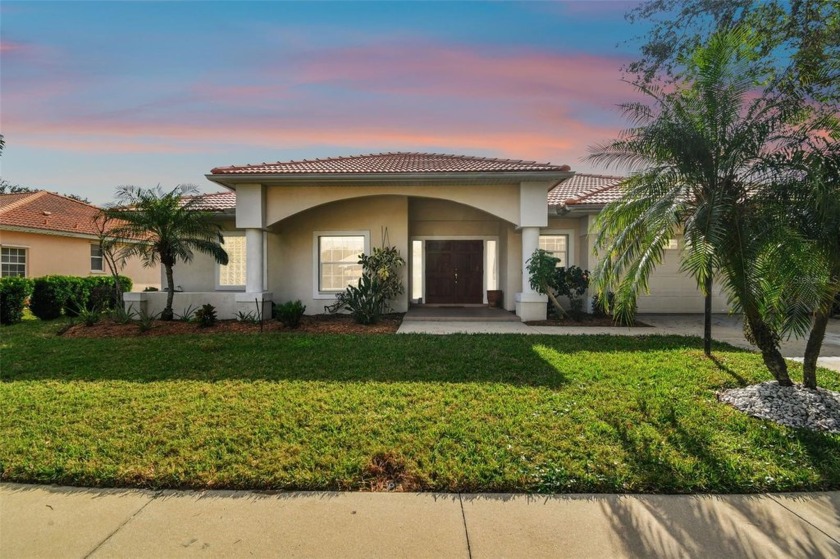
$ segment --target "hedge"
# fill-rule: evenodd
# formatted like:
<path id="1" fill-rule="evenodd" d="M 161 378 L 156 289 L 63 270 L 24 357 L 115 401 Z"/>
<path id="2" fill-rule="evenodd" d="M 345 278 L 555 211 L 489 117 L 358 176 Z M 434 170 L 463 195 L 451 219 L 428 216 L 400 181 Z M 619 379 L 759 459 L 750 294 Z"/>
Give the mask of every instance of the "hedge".
<path id="1" fill-rule="evenodd" d="M 111 276 L 99 276 L 81 277 L 52 275 L 34 279 L 30 308 L 34 315 L 43 320 L 51 320 L 60 317 L 62 312 L 68 316 L 77 316 L 80 306 L 91 310 L 97 308 L 104 310 L 111 308 L 116 304 L 113 288 L 114 282 Z M 130 291 L 133 284 L 130 278 L 120 275 L 120 282 L 123 292 Z"/>
<path id="2" fill-rule="evenodd" d="M 20 277 L 8 277 L 0 279 L 0 324 L 13 324 L 21 321 L 25 303 L 27 298 L 31 296 L 33 288 L 33 283 L 31 279 Z"/>

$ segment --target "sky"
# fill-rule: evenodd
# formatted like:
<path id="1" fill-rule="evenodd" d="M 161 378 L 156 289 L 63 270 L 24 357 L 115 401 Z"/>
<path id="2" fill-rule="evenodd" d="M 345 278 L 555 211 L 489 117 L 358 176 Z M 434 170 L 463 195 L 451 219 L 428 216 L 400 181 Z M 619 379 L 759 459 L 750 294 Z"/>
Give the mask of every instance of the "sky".
<path id="1" fill-rule="evenodd" d="M 10 183 L 85 197 L 98 204 L 111 202 L 117 185 L 173 187 L 185 183 L 197 184 L 206 193 L 220 190 L 203 176 L 218 166 L 395 151 L 434 152 L 568 163 L 577 172 L 615 173 L 583 161 L 591 145 L 611 139 L 626 125 L 617 104 L 638 98 L 632 87 L 622 81 L 621 66 L 635 58 L 644 27 L 626 22 L 623 15 L 634 4 L 620 1 L 536 2 L 308 2 L 1 2 L 0 7 L 0 130 L 7 143 L 0 159 L 0 175 Z"/>

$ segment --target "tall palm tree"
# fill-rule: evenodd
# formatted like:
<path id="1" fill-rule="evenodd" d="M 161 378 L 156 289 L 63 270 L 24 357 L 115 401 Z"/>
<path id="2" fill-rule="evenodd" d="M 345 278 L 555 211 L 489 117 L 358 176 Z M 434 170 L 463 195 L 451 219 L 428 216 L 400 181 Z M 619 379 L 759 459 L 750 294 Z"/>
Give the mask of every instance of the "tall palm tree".
<path id="1" fill-rule="evenodd" d="M 165 191 L 159 187 L 153 188 L 144 188 L 132 186 L 119 187 L 117 191 L 117 205 L 106 210 L 106 215 L 122 222 L 111 230 L 113 238 L 140 240 L 126 245 L 126 257 L 138 255 L 147 267 L 160 263 L 164 266 L 168 292 L 166 305 L 161 315 L 161 320 L 172 320 L 174 315 L 172 307 L 175 287 L 173 269 L 178 260 L 187 263 L 193 259 L 194 251 L 210 254 L 219 264 L 228 264 L 228 255 L 221 246 L 224 242 L 220 226 L 214 221 L 211 213 L 197 210 L 194 206 L 197 200 L 198 188 L 191 185 L 181 185 L 170 191 Z"/>
<path id="2" fill-rule="evenodd" d="M 752 200 L 754 189 L 766 180 L 768 161 L 780 145 L 793 141 L 789 106 L 766 96 L 754 97 L 748 68 L 755 44 L 746 30 L 736 29 L 717 33 L 687 61 L 682 83 L 669 91 L 641 84 L 636 87 L 651 100 L 651 104 L 631 103 L 622 106 L 633 127 L 623 131 L 617 140 L 591 148 L 590 160 L 601 164 L 629 166 L 634 172 L 624 186 L 622 199 L 607 206 L 598 218 L 596 246 L 603 257 L 595 269 L 595 284 L 598 291 L 615 290 L 617 312 L 626 316 L 634 312 L 637 293 L 648 288 L 648 276 L 662 260 L 669 242 L 682 230 L 686 242 L 682 252 L 682 269 L 693 276 L 706 295 L 705 354 L 711 352 L 710 313 L 712 277 L 718 275 L 733 305 L 744 314 L 746 332 L 762 352 L 763 360 L 780 384 L 791 385 L 786 363 L 778 349 L 779 335 L 762 315 L 761 275 L 768 258 L 767 239 L 772 233 L 772 225 L 757 219 Z"/>

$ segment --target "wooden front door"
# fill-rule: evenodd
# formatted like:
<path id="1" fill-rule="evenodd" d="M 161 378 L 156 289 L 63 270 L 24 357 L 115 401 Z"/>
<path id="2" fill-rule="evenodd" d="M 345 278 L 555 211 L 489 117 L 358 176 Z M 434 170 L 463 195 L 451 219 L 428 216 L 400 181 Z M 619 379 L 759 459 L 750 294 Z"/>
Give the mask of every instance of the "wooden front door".
<path id="1" fill-rule="evenodd" d="M 483 304 L 483 263 L 484 259 L 483 248 L 483 241 L 429 241 L 425 245 L 426 266 L 425 270 L 426 304 Z"/>

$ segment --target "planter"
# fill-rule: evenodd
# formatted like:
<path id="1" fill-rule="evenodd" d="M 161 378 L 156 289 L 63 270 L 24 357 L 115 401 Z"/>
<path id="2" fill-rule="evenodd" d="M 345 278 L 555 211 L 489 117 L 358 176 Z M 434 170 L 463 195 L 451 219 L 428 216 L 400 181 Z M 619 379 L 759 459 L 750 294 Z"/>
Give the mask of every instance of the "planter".
<path id="1" fill-rule="evenodd" d="M 487 290 L 487 299 L 489 307 L 496 307 L 501 308 L 503 304 L 503 290 Z"/>

